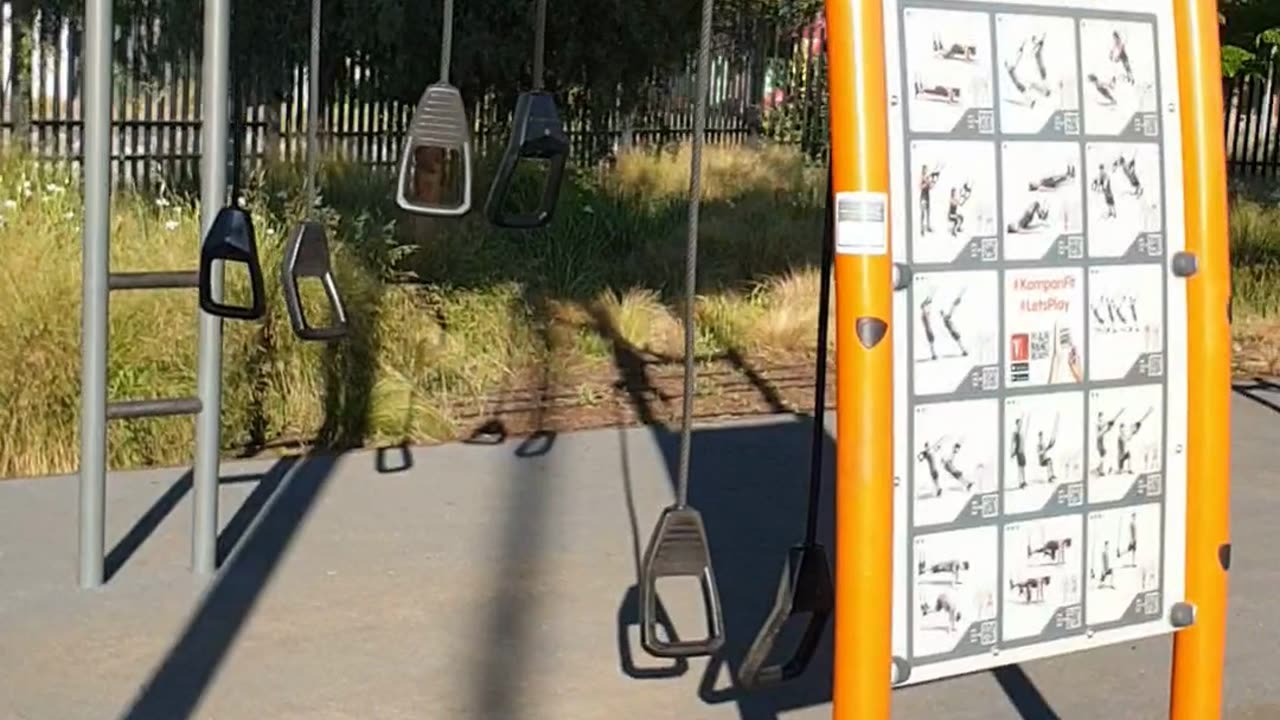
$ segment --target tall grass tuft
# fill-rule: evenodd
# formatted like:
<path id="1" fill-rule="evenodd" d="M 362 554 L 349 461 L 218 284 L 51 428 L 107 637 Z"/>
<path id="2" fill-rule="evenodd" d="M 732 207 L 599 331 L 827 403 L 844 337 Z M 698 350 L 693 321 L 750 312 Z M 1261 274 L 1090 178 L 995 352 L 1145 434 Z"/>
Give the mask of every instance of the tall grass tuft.
<path id="1" fill-rule="evenodd" d="M 255 218 L 268 290 L 268 316 L 259 323 L 225 322 L 222 424 L 224 451 L 250 449 L 284 441 L 318 442 L 335 447 L 455 438 L 462 414 L 474 414 L 489 393 L 527 383 L 544 367 L 563 381 L 611 368 L 617 339 L 655 360 L 681 358 L 688 148 L 673 152 L 629 151 L 607 172 L 580 172 L 566 178 L 553 224 L 531 233 L 494 229 L 478 210 L 458 221 L 406 216 L 394 206 L 392 174 L 336 159 L 324 162 L 319 206 L 307 208 L 298 166 L 273 166 L 254 174 L 245 199 Z M 695 352 L 703 360 L 731 351 L 759 359 L 789 361 L 814 350 L 825 173 L 788 148 L 710 148 L 706 151 Z M 7 259 L 0 272 L 0 477 L 73 471 L 78 463 L 81 199 L 76 178 L 43 171 L 37 180 L 29 162 L 11 155 L 0 160 L 0 243 Z M 194 395 L 197 300 L 191 291 L 113 293 L 110 299 L 109 399 L 115 400 Z M 305 343 L 292 336 L 277 280 L 284 239 L 303 217 L 319 218 L 328 228 L 337 278 L 347 306 L 351 335 L 333 345 Z M 200 216 L 192 198 L 117 193 L 112 204 L 111 263 L 115 271 L 195 268 Z M 1237 199 L 1232 210 L 1234 285 L 1238 315 L 1252 326 L 1275 324 L 1280 308 L 1280 210 L 1272 201 Z M 108 435 L 111 468 L 190 462 L 194 430 L 189 417 L 111 423 Z M 308 291 L 307 312 L 323 317 L 325 300 Z M 489 181 L 484 161 L 473 193 L 480 202 Z M 230 294 L 244 294 L 242 279 L 230 277 Z"/>

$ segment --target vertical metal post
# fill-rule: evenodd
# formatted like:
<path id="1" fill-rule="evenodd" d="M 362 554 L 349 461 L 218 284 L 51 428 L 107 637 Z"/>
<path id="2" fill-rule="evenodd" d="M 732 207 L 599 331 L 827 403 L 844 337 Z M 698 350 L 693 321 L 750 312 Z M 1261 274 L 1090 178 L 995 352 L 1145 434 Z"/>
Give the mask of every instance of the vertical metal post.
<path id="1" fill-rule="evenodd" d="M 885 720 L 890 714 L 893 542 L 893 392 L 892 265 L 889 250 L 889 171 L 884 26 L 881 0 L 826 0 L 834 227 L 837 342 L 837 423 L 833 719 L 838 720 Z"/>
<path id="2" fill-rule="evenodd" d="M 104 582 L 105 525 L 107 357 L 109 339 L 108 312 L 108 292 L 110 228 L 110 153 L 112 73 L 113 0 L 87 0 L 85 13 L 84 156 L 84 210 L 82 276 L 82 369 L 79 515 L 79 583 L 82 588 L 96 588 Z"/>
<path id="3" fill-rule="evenodd" d="M 222 322 L 220 318 L 201 312 L 199 316 L 198 361 L 197 381 L 202 410 L 196 417 L 196 446 L 193 481 L 192 570 L 197 573 L 211 573 L 215 568 L 218 525 L 218 497 L 221 405 Z M 230 0 L 206 0 L 204 5 L 201 189 L 201 241 L 226 201 L 226 160 L 228 129 L 228 95 L 230 16 Z M 223 274 L 221 266 L 215 263 L 212 270 L 211 285 L 214 299 L 221 300 L 223 291 Z"/>
<path id="4" fill-rule="evenodd" d="M 1185 199 L 1186 250 L 1196 255 L 1199 269 L 1187 282 L 1188 325 L 1192 332 L 1188 348 L 1188 471 L 1186 533 L 1186 599 L 1196 608 L 1195 624 L 1175 634 L 1170 711 L 1172 720 L 1205 720 L 1222 717 L 1230 531 L 1230 461 L 1231 335 L 1229 310 L 1231 298 L 1226 171 L 1218 16 L 1216 0 L 1175 0 L 1174 7 L 1179 68 Z"/>

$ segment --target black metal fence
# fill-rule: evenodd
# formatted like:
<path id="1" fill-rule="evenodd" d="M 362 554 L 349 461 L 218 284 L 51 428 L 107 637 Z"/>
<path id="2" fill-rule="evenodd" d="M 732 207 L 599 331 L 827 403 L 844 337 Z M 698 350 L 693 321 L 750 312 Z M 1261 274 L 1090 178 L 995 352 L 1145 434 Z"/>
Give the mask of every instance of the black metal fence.
<path id="1" fill-rule="evenodd" d="M 713 102 L 708 128 L 710 142 L 739 143 L 758 136 L 800 146 L 816 158 L 826 155 L 826 72 L 823 49 L 825 30 L 820 16 L 802 27 L 779 30 L 765 43 L 718 53 L 713 63 Z M 140 22 L 120 37 L 125 47 L 123 66 L 116 71 L 112 141 L 113 174 L 118 182 L 134 185 L 187 182 L 196 176 L 200 151 L 200 78 L 198 57 L 165 66 L 157 81 L 139 82 L 133 66 L 150 30 Z M 75 24 L 35 22 L 30 63 L 31 117 L 27 141 L 36 158 L 75 165 L 82 152 L 81 96 L 82 42 Z M 649 97 L 641 109 L 600 115 L 580 92 L 562 88 L 562 104 L 576 162 L 591 162 L 628 144 L 663 144 L 688 139 L 692 125 L 692 64 L 681 74 L 651 77 Z M 348 68 L 323 107 L 320 133 L 325 152 L 359 163 L 389 165 L 395 162 L 412 107 L 380 91 L 384 84 L 376 68 L 358 58 L 347 58 Z M 1228 168 L 1234 176 L 1272 178 L 1280 174 L 1280 82 L 1274 67 L 1265 75 L 1223 81 Z M 243 87 L 242 148 L 248 166 L 266 160 L 300 158 L 305 148 L 307 99 L 305 68 L 297 67 L 287 88 Z M 0 148 L 12 146 L 16 130 L 11 99 L 17 55 L 10 46 L 0 46 L 0 130 Z M 503 142 L 507 120 L 490 98 L 476 102 L 473 133 L 480 152 Z"/>
<path id="2" fill-rule="evenodd" d="M 797 29 L 780 31 L 758 48 L 724 50 L 713 59 L 713 102 L 707 129 L 711 143 L 739 143 L 760 135 L 823 152 L 825 95 L 821 21 Z M 152 30 L 140 21 L 120 34 L 124 58 L 115 71 L 112 142 L 113 176 L 117 183 L 138 186 L 187 183 L 196 176 L 200 155 L 200 76 L 198 56 L 164 66 L 157 80 L 141 82 L 135 66 Z M 25 140 L 34 156 L 48 163 L 77 165 L 82 153 L 82 40 L 76 24 L 36 21 L 29 65 L 31 113 Z M 692 128 L 692 61 L 683 73 L 650 77 L 648 98 L 638 110 L 601 114 L 574 88 L 560 88 L 562 108 L 575 162 L 592 162 L 628 144 L 663 144 L 688 139 Z M 413 106 L 389 98 L 377 69 L 358 58 L 346 58 L 347 69 L 321 108 L 321 140 L 324 152 L 364 164 L 394 164 Z M 305 67 L 296 67 L 286 88 L 240 87 L 242 150 L 247 167 L 266 160 L 300 158 L 305 149 L 307 96 Z M 480 153 L 504 141 L 508 119 L 488 97 L 476 103 L 472 130 Z M 0 84 L 0 148 L 13 146 L 18 129 L 11 103 L 15 74 L 7 71 Z M 0 55 L 10 69 L 18 59 L 11 47 L 0 47 Z"/>

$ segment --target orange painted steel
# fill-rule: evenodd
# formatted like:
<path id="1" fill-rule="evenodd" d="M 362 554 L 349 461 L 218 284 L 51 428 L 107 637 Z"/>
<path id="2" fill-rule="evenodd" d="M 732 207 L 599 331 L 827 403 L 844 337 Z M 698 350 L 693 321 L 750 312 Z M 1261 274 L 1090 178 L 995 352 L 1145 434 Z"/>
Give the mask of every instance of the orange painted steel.
<path id="1" fill-rule="evenodd" d="M 1218 15 L 1216 0 L 1175 0 L 1184 171 L 1186 248 L 1198 258 L 1198 272 L 1188 280 L 1188 408 L 1186 566 L 1186 600 L 1196 608 L 1195 624 L 1175 634 L 1170 710 L 1171 720 L 1205 720 L 1221 717 L 1225 646 L 1228 578 L 1223 555 L 1230 542 L 1230 370 L 1231 336 L 1229 316 L 1230 282 L 1226 177 Z"/>
<path id="2" fill-rule="evenodd" d="M 892 262 L 888 251 L 880 255 L 838 254 L 835 259 L 837 402 L 836 520 L 833 712 L 835 720 L 878 720 L 890 716 L 893 532 L 893 395 Z M 868 192 L 888 194 L 889 180 L 884 31 L 880 0 L 826 0 L 826 18 L 830 97 L 831 157 L 834 192 Z M 869 348 L 863 346 L 855 330 L 859 319 L 878 319 L 890 324 L 884 336 Z"/>

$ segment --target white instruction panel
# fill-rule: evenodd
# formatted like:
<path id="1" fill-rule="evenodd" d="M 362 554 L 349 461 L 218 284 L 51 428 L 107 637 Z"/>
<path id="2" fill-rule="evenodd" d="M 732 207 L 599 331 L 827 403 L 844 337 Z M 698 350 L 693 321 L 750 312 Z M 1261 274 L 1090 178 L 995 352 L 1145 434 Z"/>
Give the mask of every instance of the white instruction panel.
<path id="1" fill-rule="evenodd" d="M 884 0 L 891 172 L 890 253 L 908 281 L 895 294 L 895 508 L 894 647 L 899 684 L 912 684 L 1174 631 L 1170 610 L 1184 599 L 1187 383 L 1185 281 L 1172 272 L 1172 255 L 1184 247 L 1177 70 L 1171 0 L 1131 0 L 1120 7 L 1104 0 L 993 2 L 970 0 Z"/>

